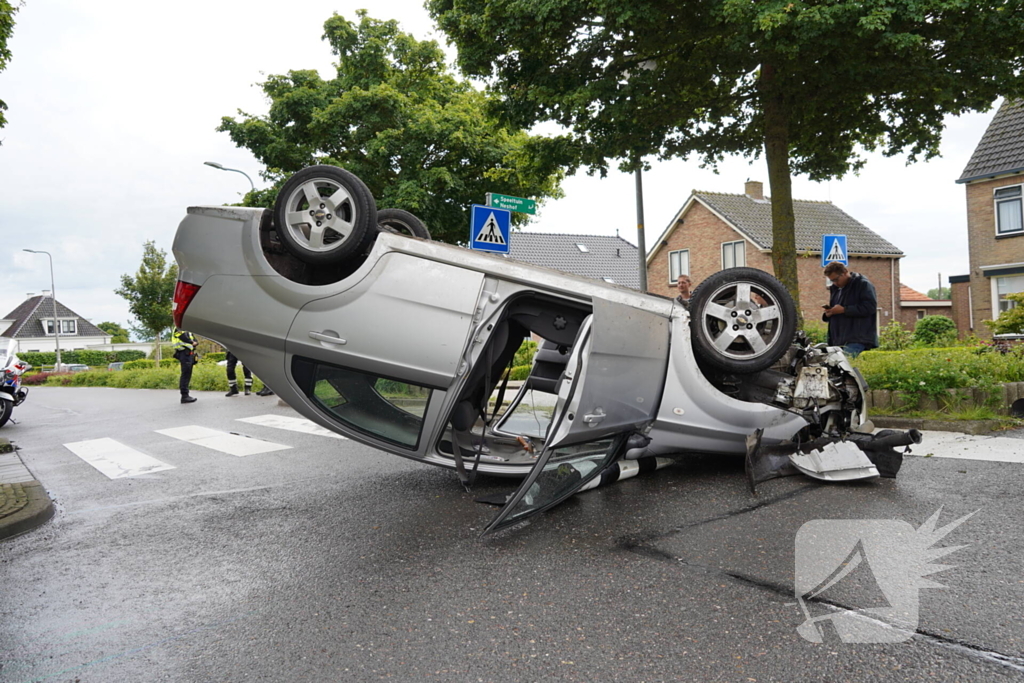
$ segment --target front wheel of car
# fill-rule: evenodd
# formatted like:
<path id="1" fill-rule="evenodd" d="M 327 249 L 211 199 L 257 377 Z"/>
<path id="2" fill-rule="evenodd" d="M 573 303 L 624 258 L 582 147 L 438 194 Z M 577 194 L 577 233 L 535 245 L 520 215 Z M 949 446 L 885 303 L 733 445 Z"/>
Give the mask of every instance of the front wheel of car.
<path id="1" fill-rule="evenodd" d="M 371 192 L 357 176 L 341 168 L 325 165 L 319 165 L 306 168 L 296 173 L 285 183 L 278 195 L 274 210 L 275 225 L 279 236 L 286 249 L 302 262 L 314 265 L 340 265 L 365 253 L 376 237 L 377 215 L 376 205 Z"/>
<path id="2" fill-rule="evenodd" d="M 702 282 L 694 292 L 689 305 L 692 343 L 695 354 L 699 359 L 721 371 L 743 374 L 758 372 L 769 367 L 785 354 L 793 339 L 797 320 L 795 304 L 782 283 L 766 272 L 751 268 L 735 268 L 717 272 Z"/>

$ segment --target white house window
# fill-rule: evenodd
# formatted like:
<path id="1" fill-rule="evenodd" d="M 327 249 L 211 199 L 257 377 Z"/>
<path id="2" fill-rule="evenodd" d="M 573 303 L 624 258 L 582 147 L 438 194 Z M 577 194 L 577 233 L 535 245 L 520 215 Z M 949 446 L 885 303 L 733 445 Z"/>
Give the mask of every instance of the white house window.
<path id="1" fill-rule="evenodd" d="M 77 333 L 76 320 L 63 320 L 57 319 L 60 326 L 60 332 L 61 336 L 68 335 L 73 335 Z M 53 318 L 43 320 L 44 331 L 46 335 L 54 335 Z"/>
<path id="2" fill-rule="evenodd" d="M 1017 304 L 1015 301 L 1007 299 L 1006 296 L 1011 293 L 1024 292 L 1024 275 L 1014 275 L 994 278 L 996 291 L 995 314 L 997 316 L 1003 312 L 1014 308 Z"/>
<path id="3" fill-rule="evenodd" d="M 589 253 L 589 249 L 586 244 L 578 243 L 577 242 L 576 246 L 580 252 L 585 253 Z"/>
<path id="4" fill-rule="evenodd" d="M 675 285 L 679 276 L 684 275 L 689 275 L 689 250 L 678 250 L 669 252 L 669 285 Z"/>
<path id="5" fill-rule="evenodd" d="M 745 242 L 741 240 L 739 241 L 722 243 L 722 265 L 723 269 L 745 266 Z"/>
<path id="6" fill-rule="evenodd" d="M 1022 185 L 999 188 L 994 191 L 996 222 L 996 236 L 1003 235 L 1024 233 L 1024 213 L 1022 213 Z"/>

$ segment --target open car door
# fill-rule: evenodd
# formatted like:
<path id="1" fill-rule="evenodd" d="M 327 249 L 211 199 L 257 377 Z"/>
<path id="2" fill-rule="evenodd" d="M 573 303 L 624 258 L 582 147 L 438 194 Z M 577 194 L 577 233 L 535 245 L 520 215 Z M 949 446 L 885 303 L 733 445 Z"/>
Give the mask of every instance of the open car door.
<path id="1" fill-rule="evenodd" d="M 484 532 L 489 533 L 522 521 L 565 500 L 598 475 L 625 452 L 628 437 L 652 422 L 657 414 L 667 371 L 669 340 L 668 319 L 633 307 L 599 299 L 594 301 L 593 312 L 582 325 L 558 388 L 558 397 L 543 449 L 530 473 Z"/>

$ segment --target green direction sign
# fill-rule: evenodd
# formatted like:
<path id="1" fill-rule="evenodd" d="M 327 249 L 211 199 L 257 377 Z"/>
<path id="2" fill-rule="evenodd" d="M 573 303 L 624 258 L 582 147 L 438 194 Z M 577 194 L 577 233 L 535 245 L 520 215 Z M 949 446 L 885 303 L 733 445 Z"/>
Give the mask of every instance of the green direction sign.
<path id="1" fill-rule="evenodd" d="M 532 214 L 536 214 L 536 203 L 534 200 L 505 195 L 494 193 L 486 193 L 486 204 L 491 207 L 504 209 L 511 211 Z"/>

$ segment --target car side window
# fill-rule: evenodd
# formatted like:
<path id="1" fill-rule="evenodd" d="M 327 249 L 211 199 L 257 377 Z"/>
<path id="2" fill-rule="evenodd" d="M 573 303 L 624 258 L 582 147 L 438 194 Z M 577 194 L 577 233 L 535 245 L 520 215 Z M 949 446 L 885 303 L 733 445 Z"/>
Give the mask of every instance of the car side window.
<path id="1" fill-rule="evenodd" d="M 304 377 L 306 381 L 300 381 L 306 394 L 321 408 L 335 419 L 354 429 L 395 444 L 412 449 L 417 448 L 423 425 L 423 418 L 431 393 L 431 389 L 413 384 L 307 359 L 296 358 L 296 369 L 295 375 L 297 379 Z"/>

